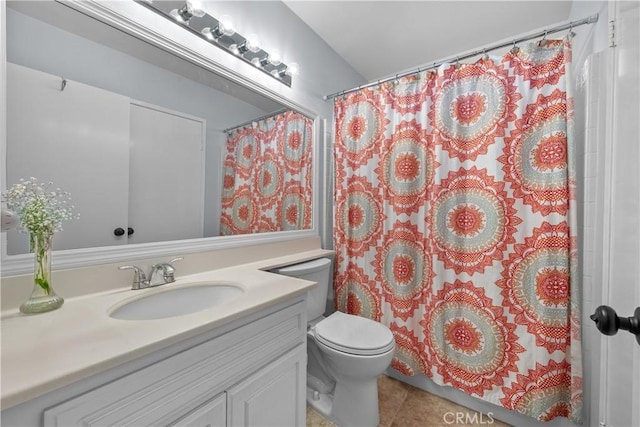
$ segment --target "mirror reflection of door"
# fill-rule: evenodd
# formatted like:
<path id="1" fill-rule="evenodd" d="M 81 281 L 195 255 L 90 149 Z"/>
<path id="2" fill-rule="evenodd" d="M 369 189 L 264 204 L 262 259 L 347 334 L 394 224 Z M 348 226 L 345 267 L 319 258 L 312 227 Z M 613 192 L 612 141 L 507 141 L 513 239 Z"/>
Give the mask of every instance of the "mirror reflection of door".
<path id="1" fill-rule="evenodd" d="M 53 243 L 55 250 L 196 238 L 203 236 L 205 155 L 204 150 L 205 121 L 201 119 L 147 104 L 133 102 L 128 98 L 70 80 L 62 87 L 60 77 L 8 63 L 7 81 L 9 109 L 7 124 L 9 141 L 8 155 L 11 159 L 7 166 L 8 182 L 14 182 L 34 176 L 40 181 L 70 192 L 77 211 L 81 212 L 80 218 L 64 224 L 64 233 L 58 233 Z M 28 237 L 14 230 L 8 234 L 8 254 L 28 253 Z M 116 233 L 117 228 L 124 230 L 132 229 L 133 233 Z"/>
<path id="2" fill-rule="evenodd" d="M 7 151 L 7 183 L 17 183 L 20 178 L 29 179 L 32 175 L 45 184 L 52 181 L 54 189 L 58 187 L 70 193 L 77 212 L 81 212 L 79 219 L 63 223 L 64 232 L 55 234 L 54 249 L 69 249 L 91 246 L 105 246 L 126 243 L 126 239 L 116 238 L 112 231 L 118 227 L 126 227 L 127 221 L 129 176 L 129 98 L 75 82 L 68 82 L 63 91 L 59 77 L 7 62 L 7 104 L 12 106 L 7 111 Z M 7 235 L 7 250 L 10 255 L 29 252 L 28 236 L 11 229 Z"/>
<path id="3" fill-rule="evenodd" d="M 134 231 L 128 238 L 128 243 L 142 243 L 197 238 L 203 236 L 204 200 L 204 177 L 205 155 L 204 150 L 205 122 L 201 119 L 145 104 L 131 103 L 130 175 L 129 186 L 130 205 L 128 219 L 128 224 Z"/>

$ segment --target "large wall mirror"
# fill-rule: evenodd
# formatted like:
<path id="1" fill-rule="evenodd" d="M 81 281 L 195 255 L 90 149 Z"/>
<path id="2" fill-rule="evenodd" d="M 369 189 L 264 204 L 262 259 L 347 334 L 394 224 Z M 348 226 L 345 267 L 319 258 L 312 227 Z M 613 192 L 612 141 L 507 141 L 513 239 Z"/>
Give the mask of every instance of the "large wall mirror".
<path id="1" fill-rule="evenodd" d="M 243 242 L 252 237 L 317 233 L 313 215 L 318 195 L 311 193 L 318 170 L 316 163 L 318 123 L 314 114 L 271 93 L 244 86 L 241 77 L 232 80 L 154 44 L 142 36 L 134 37 L 111 21 L 107 23 L 58 1 L 6 1 L 6 107 L 7 111 L 6 186 L 10 186 L 21 178 L 35 177 L 70 192 L 80 219 L 64 222 L 64 231 L 54 236 L 54 254 L 69 253 L 65 266 L 82 265 L 71 260 L 87 253 L 106 255 L 104 262 L 146 251 L 155 254 L 213 245 L 215 241 Z M 7 235 L 4 261 L 23 258 L 29 250 L 27 236 L 11 229 Z M 93 255 L 84 264 L 97 261 Z"/>

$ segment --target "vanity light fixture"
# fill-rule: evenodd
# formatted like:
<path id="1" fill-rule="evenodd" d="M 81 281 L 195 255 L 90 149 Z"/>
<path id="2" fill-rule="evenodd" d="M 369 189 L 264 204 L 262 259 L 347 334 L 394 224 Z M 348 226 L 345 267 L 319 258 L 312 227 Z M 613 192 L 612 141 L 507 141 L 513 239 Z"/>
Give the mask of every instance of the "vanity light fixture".
<path id="1" fill-rule="evenodd" d="M 236 45 L 235 49 L 233 49 L 235 53 L 239 55 L 243 55 L 247 52 L 249 51 L 246 41 L 242 43 Z"/>
<path id="2" fill-rule="evenodd" d="M 221 34 L 230 37 L 234 35 L 235 33 L 235 28 L 232 20 L 230 16 L 228 15 L 224 15 L 220 18 L 219 22 L 219 26 L 218 28 Z"/>
<path id="3" fill-rule="evenodd" d="M 196 0 L 186 0 L 186 4 L 182 8 L 178 9 L 172 9 L 169 14 L 175 19 L 180 22 L 184 23 L 188 23 L 191 18 L 195 16 L 198 17 L 202 17 L 206 14 L 200 2 Z"/>
<path id="4" fill-rule="evenodd" d="M 299 67 L 297 63 L 294 62 L 292 63 L 282 71 L 283 73 L 284 71 L 285 75 L 291 76 L 296 75 L 299 73 Z"/>
<path id="5" fill-rule="evenodd" d="M 260 46 L 260 42 L 257 35 L 252 33 L 247 36 L 246 41 L 246 46 L 248 50 L 254 53 L 256 53 L 260 51 L 261 50 Z"/>
<path id="6" fill-rule="evenodd" d="M 267 57 L 268 60 L 272 65 L 277 66 L 281 64 L 281 59 L 280 52 L 277 50 L 272 50 L 272 51 Z"/>
<path id="7" fill-rule="evenodd" d="M 201 30 L 201 33 L 210 40 L 217 40 L 224 36 L 230 37 L 235 34 L 235 30 L 231 18 L 227 15 L 223 15 L 215 28 L 205 27 Z"/>
<path id="8" fill-rule="evenodd" d="M 139 4 L 172 21 L 212 44 L 234 55 L 264 72 L 279 81 L 290 87 L 293 75 L 297 74 L 299 66 L 295 63 L 287 64 L 282 63 L 280 52 L 274 50 L 270 53 L 263 49 L 258 36 L 252 33 L 245 37 L 237 33 L 230 15 L 223 15 L 219 20 L 205 12 L 201 0 L 171 0 L 163 1 L 143 0 L 134 0 Z"/>

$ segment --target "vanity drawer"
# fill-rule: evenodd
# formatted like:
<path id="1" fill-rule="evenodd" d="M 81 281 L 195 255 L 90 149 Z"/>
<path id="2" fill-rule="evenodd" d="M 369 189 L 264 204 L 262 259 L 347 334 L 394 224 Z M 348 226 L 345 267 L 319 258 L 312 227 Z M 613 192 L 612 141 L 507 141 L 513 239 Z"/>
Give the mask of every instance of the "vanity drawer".
<path id="1" fill-rule="evenodd" d="M 301 301 L 168 358 L 44 411 L 44 426 L 95 425 L 168 425 L 178 420 L 259 369 L 297 346 L 306 346 L 306 322 L 305 301 Z"/>

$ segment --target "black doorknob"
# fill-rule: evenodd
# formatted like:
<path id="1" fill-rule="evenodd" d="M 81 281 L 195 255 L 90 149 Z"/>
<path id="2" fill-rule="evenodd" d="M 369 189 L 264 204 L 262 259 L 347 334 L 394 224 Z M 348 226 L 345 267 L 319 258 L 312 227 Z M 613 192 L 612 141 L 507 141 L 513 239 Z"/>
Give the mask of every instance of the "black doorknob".
<path id="1" fill-rule="evenodd" d="M 619 329 L 626 330 L 635 335 L 639 345 L 640 343 L 640 307 L 636 308 L 633 316 L 627 318 L 618 316 L 613 308 L 603 305 L 598 307 L 590 317 L 596 324 L 596 326 L 601 333 L 611 336 L 616 334 Z"/>
<path id="2" fill-rule="evenodd" d="M 130 227 L 128 227 L 127 231 L 127 235 L 129 236 L 133 234 L 134 234 L 134 229 Z"/>
<path id="3" fill-rule="evenodd" d="M 125 230 L 123 228 L 119 227 L 115 229 L 114 230 L 114 235 L 119 237 L 124 235 L 125 234 Z"/>

